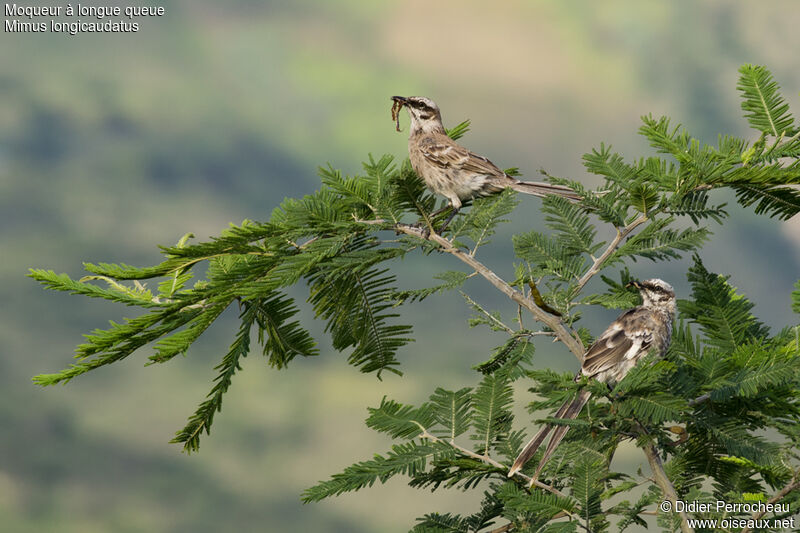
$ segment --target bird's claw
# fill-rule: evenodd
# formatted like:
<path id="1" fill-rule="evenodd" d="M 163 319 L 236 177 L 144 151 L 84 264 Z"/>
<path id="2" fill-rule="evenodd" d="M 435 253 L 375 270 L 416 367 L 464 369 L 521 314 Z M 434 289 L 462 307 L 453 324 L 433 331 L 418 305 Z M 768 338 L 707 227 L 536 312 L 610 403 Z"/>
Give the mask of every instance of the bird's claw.
<path id="1" fill-rule="evenodd" d="M 410 226 L 420 231 L 420 237 L 426 240 L 429 238 L 432 232 L 431 226 L 424 221 L 420 221 L 413 224 L 410 224 Z M 433 233 L 436 233 L 434 229 Z"/>

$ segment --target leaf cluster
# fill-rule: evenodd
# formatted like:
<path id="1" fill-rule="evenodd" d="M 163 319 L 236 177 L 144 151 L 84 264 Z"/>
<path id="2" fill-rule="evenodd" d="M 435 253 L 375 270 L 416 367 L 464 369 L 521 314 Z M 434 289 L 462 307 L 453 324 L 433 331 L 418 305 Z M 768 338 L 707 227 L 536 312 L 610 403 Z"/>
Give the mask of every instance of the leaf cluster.
<path id="1" fill-rule="evenodd" d="M 246 221 L 205 242 L 190 243 L 191 234 L 161 251 L 165 259 L 155 266 L 140 268 L 122 264 L 84 264 L 87 275 L 78 279 L 36 268 L 28 274 L 49 289 L 116 302 L 137 310 L 137 315 L 87 334 L 68 369 L 34 378 L 41 386 L 60 383 L 150 348 L 149 364 L 164 363 L 184 354 L 226 311 L 236 310 L 240 321 L 228 351 L 220 357 L 212 389 L 173 441 L 197 451 L 202 433 L 208 432 L 237 371 L 255 343 L 273 368 L 284 369 L 297 357 L 318 356 L 317 342 L 297 317 L 300 307 L 292 287 L 307 289 L 307 302 L 337 350 L 362 372 L 399 374 L 400 350 L 414 338 L 410 326 L 400 323 L 397 306 L 420 302 L 440 292 L 462 289 L 470 277 L 479 273 L 517 303 L 514 329 L 499 311 L 487 310 L 463 290 L 464 299 L 475 314 L 468 323 L 507 333 L 509 338 L 476 367 L 477 383 L 457 390 L 436 389 L 420 407 L 385 399 L 368 413 L 367 426 L 397 441 L 388 451 L 356 463 L 304 492 L 307 503 L 355 491 L 403 474 L 413 488 L 483 490 L 480 508 L 468 516 L 433 512 L 420 517 L 413 531 L 479 531 L 502 524 L 505 531 L 607 531 L 647 525 L 646 514 L 664 496 L 649 476 L 615 471 L 612 461 L 620 443 L 629 439 L 639 448 L 656 449 L 665 461 L 665 474 L 681 499 L 736 502 L 748 494 L 776 493 L 796 506 L 800 499 L 791 481 L 800 478 L 797 449 L 800 444 L 800 326 L 774 333 L 755 317 L 752 303 L 723 276 L 707 271 L 697 252 L 712 236 L 708 223 L 723 224 L 728 215 L 723 204 L 713 203 L 713 189 L 730 187 L 739 203 L 771 217 L 785 220 L 800 212 L 800 131 L 768 70 L 747 64 L 740 69 L 739 89 L 746 120 L 759 134 L 755 141 L 722 135 L 715 146 L 704 144 L 665 117 L 644 116 L 640 131 L 658 154 L 629 162 L 603 143 L 582 158 L 586 169 L 603 180 L 598 192 L 577 182 L 544 174 L 550 182 L 571 186 L 581 198 L 577 203 L 552 195 L 541 200 L 546 231 L 531 230 L 512 237 L 517 263 L 513 282 L 506 282 L 475 259 L 518 203 L 513 191 L 475 200 L 440 236 L 434 231 L 447 215 L 406 161 L 396 164 L 390 156 L 367 160 L 360 175 L 346 176 L 329 166 L 320 169 L 321 189 L 299 199 L 286 198 L 265 223 Z M 645 358 L 611 391 L 604 384 L 531 367 L 536 337 L 558 338 L 577 353 L 592 340 L 588 330 L 575 327 L 587 305 L 625 310 L 639 303 L 630 269 L 637 260 L 666 261 L 694 253 L 687 278 L 693 292 L 679 303 L 680 314 L 666 359 Z M 510 480 L 506 471 L 526 440 L 526 431 L 513 429 L 513 384 L 524 377 L 532 382 L 530 413 L 550 412 L 585 387 L 593 396 L 577 419 L 537 418 L 537 422 L 570 428 L 531 489 L 527 483 L 539 456 Z M 390 263 L 414 252 L 450 252 L 475 272 L 444 271 L 432 287 L 399 288 Z M 537 332 L 522 325 L 524 306 L 543 324 Z M 679 526 L 676 515 L 661 515 L 657 522 L 669 531 Z M 601 278 L 604 289 L 583 294 L 595 276 Z M 800 313 L 800 282 L 792 294 L 793 311 Z M 449 131 L 454 140 L 467 132 L 468 121 Z"/>
<path id="2" fill-rule="evenodd" d="M 79 279 L 42 269 L 31 269 L 29 275 L 49 289 L 114 301 L 140 310 L 140 315 L 91 332 L 75 352 L 77 361 L 61 372 L 36 376 L 33 381 L 41 385 L 63 384 L 82 374 L 123 359 L 141 349 L 152 347 L 149 363 L 164 363 L 183 353 L 228 309 L 238 308 L 240 325 L 227 353 L 221 359 L 211 391 L 175 438 L 188 452 L 198 449 L 200 433 L 209 432 L 215 413 L 221 409 L 223 397 L 242 361 L 249 353 L 253 336 L 270 364 L 277 369 L 285 368 L 296 356 L 317 356 L 316 343 L 307 328 L 294 319 L 300 308 L 286 290 L 301 283 L 308 288 L 308 300 L 317 318 L 322 320 L 336 350 L 348 352 L 348 361 L 363 372 L 400 372 L 397 352 L 412 339 L 410 326 L 398 323 L 397 305 L 419 301 L 435 293 L 460 287 L 469 275 L 452 270 L 437 276 L 444 283 L 432 288 L 400 290 L 390 269 L 383 265 L 421 247 L 427 253 L 434 249 L 428 241 L 407 235 L 393 239 L 388 236 L 394 225 L 416 221 L 432 228 L 439 219 L 431 215 L 436 202 L 407 162 L 395 166 L 392 157 L 370 158 L 360 176 L 344 176 L 332 167 L 320 168 L 321 189 L 300 199 L 286 198 L 265 223 L 245 221 L 207 242 L 191 243 L 189 233 L 174 246 L 161 248 L 165 259 L 158 265 L 142 268 L 121 264 L 83 264 L 89 274 Z M 476 202 L 469 214 L 454 224 L 453 234 L 471 245 L 473 253 L 488 243 L 497 226 L 517 203 L 512 192 Z M 451 131 L 455 138 L 469 130 L 467 121 Z M 157 291 L 147 287 L 147 281 L 156 279 Z M 198 277 L 199 266 L 205 266 L 205 273 Z"/>

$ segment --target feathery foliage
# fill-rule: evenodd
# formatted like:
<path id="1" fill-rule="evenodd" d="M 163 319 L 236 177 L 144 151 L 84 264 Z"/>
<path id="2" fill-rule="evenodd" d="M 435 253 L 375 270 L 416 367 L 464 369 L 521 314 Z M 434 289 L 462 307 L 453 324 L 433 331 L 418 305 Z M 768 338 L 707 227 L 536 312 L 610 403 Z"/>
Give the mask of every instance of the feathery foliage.
<path id="1" fill-rule="evenodd" d="M 791 135 L 796 128 L 793 118 L 789 112 L 789 107 L 778 92 L 778 84 L 774 80 L 770 72 L 762 66 L 745 65 L 740 68 L 741 74 L 737 88 L 743 95 L 742 108 L 745 112 L 745 116 L 752 127 L 756 129 L 776 137 L 786 134 Z"/>
<path id="2" fill-rule="evenodd" d="M 76 361 L 61 372 L 34 377 L 41 386 L 61 383 L 146 350 L 146 364 L 165 363 L 184 353 L 232 306 L 239 310 L 239 325 L 229 348 L 215 368 L 217 374 L 209 394 L 172 441 L 196 452 L 253 344 L 258 344 L 271 368 L 286 369 L 295 358 L 320 355 L 314 337 L 296 318 L 302 304 L 289 295 L 290 286 L 308 289 L 307 304 L 324 326 L 334 348 L 361 372 L 399 373 L 404 349 L 415 335 L 400 319 L 400 305 L 424 305 L 427 297 L 458 289 L 475 315 L 468 322 L 509 336 L 476 368 L 475 381 L 455 391 L 439 387 L 418 407 L 388 399 L 369 411 L 366 425 L 396 441 L 388 451 L 356 463 L 303 492 L 308 503 L 360 490 L 402 474 L 412 488 L 482 490 L 484 500 L 471 516 L 431 512 L 418 519 L 412 531 L 610 531 L 654 524 L 648 514 L 664 499 L 738 502 L 753 494 L 792 506 L 786 517 L 800 508 L 800 330 L 795 316 L 783 331 L 773 332 L 756 317 L 754 305 L 723 275 L 707 271 L 698 252 L 713 236 L 710 225 L 726 223 L 726 205 L 714 202 L 715 188 L 732 188 L 739 204 L 759 214 L 785 221 L 800 212 L 800 130 L 768 69 L 745 64 L 738 83 L 745 118 L 758 134 L 755 140 L 721 135 L 715 145 L 704 144 L 667 117 L 644 116 L 639 130 L 656 152 L 629 161 L 603 143 L 582 157 L 585 168 L 604 182 L 594 191 L 575 181 L 543 173 L 550 182 L 572 187 L 581 199 L 576 204 L 554 195 L 541 200 L 545 227 L 514 235 L 515 277 L 507 282 L 480 262 L 481 254 L 520 200 L 512 190 L 476 200 L 440 235 L 433 231 L 447 215 L 405 160 L 397 165 L 390 156 L 369 157 L 359 175 L 347 176 L 330 166 L 319 169 L 321 188 L 310 196 L 285 199 L 266 222 L 246 221 L 205 242 L 192 242 L 188 233 L 176 245 L 162 248 L 163 262 L 144 268 L 112 263 L 84 264 L 87 275 L 77 279 L 48 270 L 31 269 L 29 275 L 48 289 L 112 301 L 136 310 L 133 317 L 90 332 L 76 349 Z M 669 352 L 664 360 L 644 359 L 612 390 L 601 383 L 533 366 L 536 340 L 560 340 L 578 357 L 593 338 L 579 320 L 595 306 L 624 310 L 638 304 L 638 294 L 628 287 L 638 260 L 670 261 L 688 253 L 694 258 L 686 277 L 692 292 L 681 301 Z M 524 379 L 536 397 L 528 406 L 534 420 L 569 430 L 532 487 L 529 482 L 537 458 L 510 479 L 507 470 L 527 439 L 528 421 L 514 428 L 514 384 Z M 460 260 L 469 270 L 444 270 L 435 286 L 398 287 L 392 263 L 412 253 L 425 254 L 431 261 Z M 480 275 L 514 302 L 513 307 L 488 311 L 468 291 L 468 278 Z M 627 441 L 644 451 L 654 473 L 619 472 L 613 460 L 620 443 Z M 588 389 L 593 396 L 575 421 L 555 417 L 552 412 L 581 389 Z M 661 513 L 655 522 L 668 531 L 687 527 L 676 513 Z M 468 120 L 447 131 L 454 140 L 468 132 Z M 792 310 L 800 315 L 800 281 L 791 294 Z M 744 512 L 715 512 L 706 517 L 748 517 Z"/>

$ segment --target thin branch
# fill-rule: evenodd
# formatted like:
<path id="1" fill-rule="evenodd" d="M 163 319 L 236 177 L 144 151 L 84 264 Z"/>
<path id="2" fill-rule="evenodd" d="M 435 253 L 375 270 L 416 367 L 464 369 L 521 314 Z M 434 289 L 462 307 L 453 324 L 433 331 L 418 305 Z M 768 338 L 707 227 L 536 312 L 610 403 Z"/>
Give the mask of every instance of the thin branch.
<path id="1" fill-rule="evenodd" d="M 766 502 L 767 505 L 777 503 L 791 492 L 800 488 L 800 479 L 797 477 L 800 476 L 800 471 L 794 473 L 790 481 L 782 489 Z M 761 519 L 766 513 L 766 511 L 757 511 L 751 515 L 750 520 L 755 521 Z M 751 527 L 746 527 L 741 530 L 741 533 L 748 533 L 752 531 Z"/>
<path id="2" fill-rule="evenodd" d="M 459 452 L 469 457 L 488 464 L 497 468 L 505 472 L 510 468 L 486 455 L 482 455 L 462 447 L 450 441 L 441 439 L 429 433 L 423 425 L 415 421 L 414 422 L 422 431 L 419 437 L 433 442 L 447 444 Z M 564 499 L 569 497 L 553 487 L 537 481 L 533 485 L 549 492 Z M 531 478 L 519 471 L 516 475 L 521 478 L 527 483 L 530 483 Z"/>
<path id="3" fill-rule="evenodd" d="M 545 336 L 556 337 L 555 333 L 551 331 L 545 331 L 541 330 L 543 331 L 527 332 L 516 332 L 517 335 L 527 336 L 530 337 L 541 336 Z"/>
<path id="4" fill-rule="evenodd" d="M 496 467 L 504 472 L 508 471 L 509 467 L 493 459 L 487 455 L 481 455 L 458 445 L 453 442 L 441 439 L 429 433 L 425 427 L 415 421 L 414 423 L 423 430 L 420 437 L 434 442 L 446 444 L 450 446 L 459 452 L 469 457 Z M 515 476 L 521 478 L 528 484 L 547 491 L 557 496 L 564 498 L 569 498 L 567 495 L 551 486 L 543 483 L 537 480 L 533 480 L 527 475 L 517 472 Z M 576 521 L 577 525 L 585 529 L 590 532 L 590 530 L 580 522 L 579 516 L 562 508 L 563 513 Z"/>
<path id="5" fill-rule="evenodd" d="M 622 241 L 626 237 L 639 226 L 650 220 L 648 216 L 643 214 L 622 229 L 617 228 L 617 235 L 599 257 L 595 259 L 592 265 L 583 276 L 579 279 L 578 284 L 575 289 L 575 295 L 584 287 L 589 280 L 601 270 L 603 265 L 616 250 L 619 245 Z"/>
<path id="6" fill-rule="evenodd" d="M 706 393 L 688 402 L 688 406 L 693 407 L 706 401 L 710 400 L 711 396 L 711 394 L 710 393 Z"/>
<path id="7" fill-rule="evenodd" d="M 489 321 L 513 336 L 518 333 L 497 318 L 479 304 L 472 299 L 469 295 L 462 291 L 460 291 L 462 296 L 473 308 L 479 311 L 486 316 Z"/>
<path id="8" fill-rule="evenodd" d="M 663 468 L 663 464 L 653 444 L 648 444 L 643 449 L 654 475 L 654 480 L 661 489 L 664 497 L 670 501 L 672 505 L 672 509 L 676 509 L 676 503 L 679 499 L 674 487 Z M 679 512 L 681 520 L 681 530 L 685 533 L 692 533 L 695 531 L 689 526 L 688 517 L 684 511 Z"/>
<path id="9" fill-rule="evenodd" d="M 540 322 L 544 324 L 555 333 L 558 339 L 582 362 L 585 349 L 581 340 L 575 332 L 571 333 L 559 318 L 549 314 L 539 308 L 533 300 L 516 289 L 472 256 L 454 247 L 452 243 L 440 235 L 433 233 L 426 235 L 424 230 L 418 227 L 405 224 L 391 224 L 393 230 L 412 236 L 428 240 L 439 245 L 441 250 L 452 255 L 466 264 L 512 300 L 526 309 Z M 387 224 L 386 220 L 365 220 L 360 222 L 371 224 Z"/>

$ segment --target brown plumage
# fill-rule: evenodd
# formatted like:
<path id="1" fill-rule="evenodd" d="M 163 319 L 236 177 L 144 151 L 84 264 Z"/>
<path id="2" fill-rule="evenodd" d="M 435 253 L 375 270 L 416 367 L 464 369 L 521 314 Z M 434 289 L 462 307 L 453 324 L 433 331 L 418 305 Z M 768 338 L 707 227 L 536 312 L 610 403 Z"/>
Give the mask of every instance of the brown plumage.
<path id="1" fill-rule="evenodd" d="M 411 119 L 409 142 L 409 157 L 414 170 L 430 190 L 447 198 L 452 208 L 452 213 L 441 229 L 445 227 L 467 200 L 499 193 L 508 188 L 527 194 L 543 197 L 549 194 L 555 194 L 577 202 L 581 197 L 568 187 L 540 182 L 530 182 L 522 181 L 508 175 L 486 158 L 472 152 L 461 146 L 447 136 L 442 123 L 441 114 L 437 105 L 426 97 L 407 97 L 393 96 L 392 118 L 397 120 L 400 108 L 405 107 Z"/>
<path id="2" fill-rule="evenodd" d="M 675 292 L 669 284 L 659 279 L 652 279 L 642 282 L 631 283 L 639 290 L 642 297 L 642 304 L 621 314 L 597 339 L 586 352 L 580 371 L 576 377 L 576 382 L 582 375 L 613 387 L 652 349 L 660 357 L 665 354 L 670 344 L 675 307 Z M 551 432 L 550 440 L 532 478 L 532 482 L 537 479 L 542 469 L 570 427 L 546 424 L 522 450 L 508 473 L 509 478 L 520 470 L 532 457 Z M 579 391 L 575 399 L 566 401 L 553 416 L 559 419 L 576 419 L 592 394 L 584 389 Z"/>

